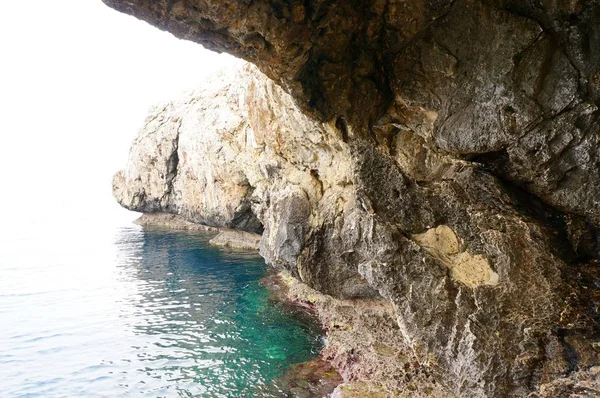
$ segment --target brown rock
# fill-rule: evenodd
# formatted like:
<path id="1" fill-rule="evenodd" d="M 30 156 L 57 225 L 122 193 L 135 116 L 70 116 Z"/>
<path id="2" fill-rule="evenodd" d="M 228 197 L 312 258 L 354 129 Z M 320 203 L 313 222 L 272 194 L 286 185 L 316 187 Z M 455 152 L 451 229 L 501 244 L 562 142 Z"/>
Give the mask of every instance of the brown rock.
<path id="1" fill-rule="evenodd" d="M 400 0 L 356 2 L 204 1 L 104 0 L 107 4 L 212 49 L 229 52 L 253 62 L 290 94 L 259 75 L 245 78 L 242 90 L 223 89 L 215 101 L 200 93 L 194 101 L 210 111 L 179 105 L 162 114 L 185 133 L 169 134 L 132 155 L 133 162 L 156 160 L 148 174 L 138 175 L 129 168 L 115 179 L 115 193 L 125 205 L 145 211 L 164 209 L 207 224 L 254 230 L 265 227 L 260 250 L 270 264 L 285 268 L 312 287 L 340 298 L 385 299 L 392 303 L 397 329 L 419 363 L 458 396 L 514 396 L 568 394 L 596 389 L 595 366 L 600 365 L 598 353 L 598 228 L 600 224 L 600 117 L 597 79 L 600 61 L 600 6 L 595 0 L 566 1 L 464 0 L 448 1 Z M 221 108 L 236 121 L 217 133 L 208 122 Z M 211 146 L 196 147 L 207 139 L 226 154 L 217 159 L 203 156 Z M 207 169 L 221 174 L 222 185 L 188 176 L 207 176 Z M 216 187 L 221 200 L 207 201 L 204 192 Z M 227 99 L 243 91 L 245 101 Z M 180 165 L 190 169 L 183 180 Z M 185 139 L 190 149 L 182 152 Z"/>

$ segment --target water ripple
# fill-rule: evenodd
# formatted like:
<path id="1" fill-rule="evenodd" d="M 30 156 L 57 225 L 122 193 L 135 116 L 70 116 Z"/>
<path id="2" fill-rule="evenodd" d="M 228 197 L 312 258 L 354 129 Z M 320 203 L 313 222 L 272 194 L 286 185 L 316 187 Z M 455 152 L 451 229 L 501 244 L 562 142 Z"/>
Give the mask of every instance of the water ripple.
<path id="1" fill-rule="evenodd" d="M 254 255 L 227 253 L 208 247 L 205 238 L 185 233 L 145 232 L 138 228 L 121 228 L 113 239 L 92 231 L 71 230 L 67 235 L 38 231 L 27 238 L 0 239 L 0 324 L 0 388 L 3 394 L 12 397 L 110 397 L 119 396 L 142 397 L 172 396 L 185 397 L 258 397 L 281 396 L 272 383 L 293 364 L 307 360 L 316 355 L 321 346 L 315 326 L 268 301 L 268 293 L 258 284 L 266 269 L 262 261 Z"/>

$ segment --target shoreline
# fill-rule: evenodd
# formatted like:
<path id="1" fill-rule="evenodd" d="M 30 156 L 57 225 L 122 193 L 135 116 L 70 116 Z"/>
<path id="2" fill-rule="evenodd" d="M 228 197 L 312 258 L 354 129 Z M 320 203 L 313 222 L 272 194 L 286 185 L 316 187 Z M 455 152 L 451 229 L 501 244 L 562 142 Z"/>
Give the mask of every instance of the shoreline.
<path id="1" fill-rule="evenodd" d="M 394 397 L 454 397 L 451 393 L 436 381 L 431 371 L 419 365 L 412 351 L 405 342 L 395 318 L 392 303 L 383 299 L 371 299 L 349 300 L 340 299 L 318 292 L 294 277 L 288 271 L 271 268 L 260 283 L 270 291 L 273 300 L 306 311 L 322 328 L 326 342 L 318 356 L 310 361 L 294 365 L 281 379 L 287 385 L 291 387 L 289 392 L 298 397 L 322 396 L 324 392 L 333 398 Z M 208 243 L 226 249 L 258 252 L 258 242 L 261 235 L 239 231 L 201 225 L 185 220 L 181 215 L 162 213 L 146 213 L 134 222 L 143 227 L 214 233 L 214 237 Z"/>
<path id="2" fill-rule="evenodd" d="M 143 227 L 176 230 L 213 233 L 214 235 L 208 242 L 211 246 L 247 251 L 254 251 L 258 252 L 261 235 L 249 232 L 217 227 L 208 226 L 191 222 L 177 214 L 163 213 L 145 213 L 137 219 L 133 223 Z"/>
<path id="3" fill-rule="evenodd" d="M 177 214 L 166 213 L 162 212 L 156 212 L 154 213 L 143 213 L 140 217 L 133 221 L 134 224 L 144 227 L 156 228 L 163 229 L 180 230 L 217 233 L 221 230 L 220 228 L 208 226 L 191 222 L 186 220 L 181 216 Z"/>
<path id="4" fill-rule="evenodd" d="M 311 360 L 295 364 L 279 378 L 273 381 L 273 387 L 281 388 L 284 393 L 296 398 L 329 397 L 343 381 L 341 376 L 331 363 L 323 358 L 322 353 L 326 343 L 317 356 Z M 247 232 L 203 225 L 188 221 L 178 214 L 162 213 L 144 213 L 133 222 L 144 228 L 193 232 L 212 235 L 208 243 L 217 248 L 234 251 L 254 252 L 258 257 L 260 235 Z M 271 300 L 289 307 L 289 311 L 296 312 L 295 316 L 307 316 L 311 322 L 322 327 L 322 323 L 314 311 L 300 302 L 280 293 L 286 289 L 286 285 L 278 275 L 278 271 L 270 266 L 265 277 L 261 278 L 260 283 L 269 293 Z M 322 333 L 319 338 L 326 338 L 325 329 Z"/>
<path id="5" fill-rule="evenodd" d="M 404 341 L 394 316 L 392 304 L 382 299 L 342 300 L 316 291 L 294 277 L 288 271 L 272 270 L 263 280 L 273 293 L 277 299 L 306 310 L 314 316 L 325 332 L 326 343 L 318 357 L 328 363 L 340 374 L 342 381 L 332 393 L 331 398 L 437 397 L 442 398 L 455 397 L 449 391 L 435 380 L 432 372 L 420 365 Z"/>

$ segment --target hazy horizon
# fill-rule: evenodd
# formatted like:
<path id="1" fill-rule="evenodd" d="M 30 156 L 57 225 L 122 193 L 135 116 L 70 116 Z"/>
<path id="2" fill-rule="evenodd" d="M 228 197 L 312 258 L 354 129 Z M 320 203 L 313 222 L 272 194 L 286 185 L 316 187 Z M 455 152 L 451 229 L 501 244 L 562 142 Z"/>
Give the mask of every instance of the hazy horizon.
<path id="1" fill-rule="evenodd" d="M 4 117 L 0 150 L 0 165 L 5 175 L 0 204 L 12 217 L 28 215 L 41 215 L 63 205 L 78 211 L 93 211 L 98 207 L 103 209 L 111 193 L 110 186 L 112 174 L 125 165 L 130 145 L 152 105 L 177 98 L 182 92 L 198 86 L 210 72 L 234 63 L 236 58 L 211 52 L 197 44 L 180 40 L 141 21 L 113 10 L 99 1 L 66 0 L 61 2 L 34 1 L 30 2 L 9 2 L 4 7 L 6 20 L 0 27 L 3 60 L 0 76 L 0 104 Z"/>

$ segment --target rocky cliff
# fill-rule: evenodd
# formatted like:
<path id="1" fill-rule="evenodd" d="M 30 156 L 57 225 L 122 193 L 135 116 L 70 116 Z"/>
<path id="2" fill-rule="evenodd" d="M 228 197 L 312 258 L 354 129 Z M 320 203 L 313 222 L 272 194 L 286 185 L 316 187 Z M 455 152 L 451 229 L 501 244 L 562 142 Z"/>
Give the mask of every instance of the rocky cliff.
<path id="1" fill-rule="evenodd" d="M 344 299 L 382 298 L 391 301 L 400 333 L 421 366 L 427 367 L 446 388 L 461 396 L 600 395 L 595 376 L 598 367 L 598 227 L 600 223 L 600 145 L 600 5 L 595 1 L 448 1 L 394 0 L 357 2 L 293 1 L 187 1 L 103 0 L 111 6 L 215 50 L 231 52 L 256 64 L 269 78 L 251 66 L 241 66 L 179 102 L 155 108 L 133 146 L 128 167 L 115 177 L 115 194 L 123 206 L 143 212 L 163 211 L 179 213 L 197 223 L 263 232 L 260 251 L 269 263 L 285 269 L 319 291 Z"/>

